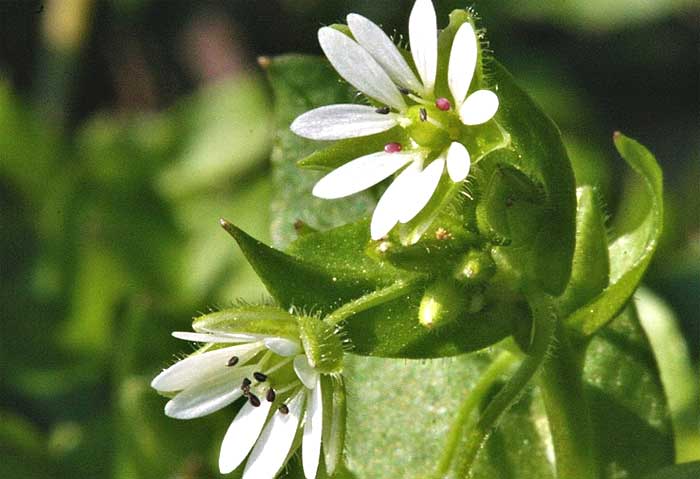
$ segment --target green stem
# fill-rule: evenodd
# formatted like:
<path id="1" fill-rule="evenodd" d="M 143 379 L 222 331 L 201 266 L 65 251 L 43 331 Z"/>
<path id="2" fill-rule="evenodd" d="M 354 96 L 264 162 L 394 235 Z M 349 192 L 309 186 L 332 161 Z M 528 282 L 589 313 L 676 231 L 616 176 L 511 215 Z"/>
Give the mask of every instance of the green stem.
<path id="1" fill-rule="evenodd" d="M 418 280 L 412 281 L 399 281 L 385 288 L 367 294 L 357 299 L 345 304 L 324 318 L 325 323 L 333 326 L 345 320 L 351 316 L 366 310 L 380 305 L 402 296 L 406 294 L 417 286 Z"/>
<path id="2" fill-rule="evenodd" d="M 594 479 L 599 477 L 599 470 L 596 458 L 592 424 L 584 393 L 582 373 L 583 369 L 582 355 L 576 352 L 560 324 L 555 333 L 555 347 L 552 351 L 552 360 L 547 362 L 538 380 L 541 390 L 553 442 L 556 460 L 557 477 L 564 479 L 572 478 L 581 479 Z"/>
<path id="3" fill-rule="evenodd" d="M 462 441 L 466 429 L 470 423 L 470 419 L 473 413 L 494 385 L 515 363 L 518 359 L 516 355 L 508 351 L 503 351 L 493 360 L 479 378 L 476 384 L 465 398 L 450 429 L 442 456 L 438 464 L 435 477 L 441 478 L 446 476 L 455 458 L 455 454 L 459 445 Z"/>
<path id="4" fill-rule="evenodd" d="M 519 367 L 509 380 L 490 402 L 467 435 L 464 448 L 458 457 L 456 467 L 457 477 L 469 477 L 476 456 L 503 415 L 519 398 L 545 361 L 553 341 L 557 318 L 550 299 L 543 293 L 530 294 L 530 304 L 534 319 L 532 339 L 527 357 L 523 360 Z"/>

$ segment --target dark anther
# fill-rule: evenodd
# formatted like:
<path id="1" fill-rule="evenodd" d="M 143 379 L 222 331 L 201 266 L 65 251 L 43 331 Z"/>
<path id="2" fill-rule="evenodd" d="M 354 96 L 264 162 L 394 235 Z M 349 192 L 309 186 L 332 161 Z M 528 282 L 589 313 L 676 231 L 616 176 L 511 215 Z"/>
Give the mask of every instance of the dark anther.
<path id="1" fill-rule="evenodd" d="M 248 394 L 250 390 L 251 380 L 247 378 L 244 378 L 241 385 L 241 390 L 243 390 L 244 394 Z"/>
<path id="2" fill-rule="evenodd" d="M 274 402 L 274 401 L 276 397 L 276 392 L 274 391 L 275 390 L 271 388 L 267 391 L 266 396 L 266 400 L 269 402 Z"/>
<path id="3" fill-rule="evenodd" d="M 424 108 L 420 108 L 419 111 L 420 120 L 422 121 L 426 121 L 427 119 L 427 110 Z"/>
<path id="4" fill-rule="evenodd" d="M 253 375 L 255 379 L 259 382 L 265 382 L 267 379 L 267 375 L 263 374 L 265 373 L 258 372 L 254 372 Z"/>
<path id="5" fill-rule="evenodd" d="M 285 415 L 289 413 L 289 409 L 287 405 L 285 404 L 281 404 L 278 409 L 280 413 L 285 414 Z"/>
<path id="6" fill-rule="evenodd" d="M 375 109 L 377 110 L 374 111 L 379 114 L 387 114 L 390 112 L 390 108 L 386 106 Z"/>
<path id="7" fill-rule="evenodd" d="M 410 90 L 404 87 L 398 87 L 399 90 L 401 94 L 407 95 L 411 93 Z"/>
<path id="8" fill-rule="evenodd" d="M 239 362 L 239 358 L 236 356 L 232 356 L 229 360 L 227 364 L 227 366 L 232 367 L 236 365 Z"/>
<path id="9" fill-rule="evenodd" d="M 259 407 L 261 404 L 261 403 L 258 397 L 251 393 L 248 397 L 249 400 L 251 405 L 255 407 Z"/>

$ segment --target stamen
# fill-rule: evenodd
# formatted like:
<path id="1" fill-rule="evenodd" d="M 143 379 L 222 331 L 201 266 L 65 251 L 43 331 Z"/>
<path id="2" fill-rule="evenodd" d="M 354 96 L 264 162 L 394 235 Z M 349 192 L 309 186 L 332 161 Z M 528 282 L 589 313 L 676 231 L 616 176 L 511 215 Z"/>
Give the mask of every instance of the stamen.
<path id="1" fill-rule="evenodd" d="M 447 98 L 441 97 L 442 98 L 438 98 L 435 102 L 435 106 L 439 109 L 443 111 L 447 111 L 451 109 L 451 104 L 449 100 Z"/>
<path id="2" fill-rule="evenodd" d="M 412 100 L 416 102 L 416 103 L 428 106 L 432 105 L 431 101 L 425 100 L 416 95 L 412 93 L 411 93 L 407 96 Z"/>
<path id="3" fill-rule="evenodd" d="M 274 402 L 274 401 L 276 397 L 276 393 L 273 388 L 271 388 L 267 391 L 266 396 L 266 400 L 269 402 Z"/>
<path id="4" fill-rule="evenodd" d="M 420 108 L 419 111 L 419 116 L 420 120 L 424 122 L 428 119 L 427 110 L 424 108 Z"/>
<path id="5" fill-rule="evenodd" d="M 267 379 L 267 375 L 261 372 L 254 372 L 253 375 L 255 379 L 259 382 L 265 382 Z"/>
<path id="6" fill-rule="evenodd" d="M 259 407 L 261 404 L 260 400 L 258 397 L 251 393 L 248 397 L 251 405 L 255 407 Z"/>
<path id="7" fill-rule="evenodd" d="M 410 90 L 404 87 L 399 86 L 398 89 L 400 92 L 401 93 L 405 95 L 408 95 L 412 93 Z"/>
<path id="8" fill-rule="evenodd" d="M 232 367 L 236 365 L 239 361 L 239 357 L 237 356 L 233 356 L 228 360 L 227 365 L 228 367 Z"/>
<path id="9" fill-rule="evenodd" d="M 289 413 L 289 409 L 287 405 L 285 404 L 281 404 L 278 409 L 280 413 L 285 415 Z"/>
<path id="10" fill-rule="evenodd" d="M 390 142 L 392 143 L 387 143 L 384 147 L 384 151 L 387 153 L 396 153 L 401 151 L 403 146 L 399 143 L 395 142 Z"/>
<path id="11" fill-rule="evenodd" d="M 244 395 L 248 395 L 250 392 L 250 386 L 252 383 L 250 379 L 246 378 L 244 378 L 240 387 L 240 388 L 244 393 Z"/>
<path id="12" fill-rule="evenodd" d="M 384 107 L 377 108 L 375 111 L 376 113 L 385 115 L 390 113 L 390 109 L 388 106 L 384 106 Z"/>

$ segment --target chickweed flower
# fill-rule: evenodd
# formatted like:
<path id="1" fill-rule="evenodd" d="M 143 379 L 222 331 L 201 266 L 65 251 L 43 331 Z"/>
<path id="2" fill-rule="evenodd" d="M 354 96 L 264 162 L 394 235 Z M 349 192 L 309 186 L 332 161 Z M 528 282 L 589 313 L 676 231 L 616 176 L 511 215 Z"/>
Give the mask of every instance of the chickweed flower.
<path id="1" fill-rule="evenodd" d="M 224 474 L 232 472 L 247 459 L 242 478 L 247 479 L 272 479 L 284 465 L 294 448 L 296 435 L 301 434 L 302 463 L 306 479 L 315 479 L 320 461 L 321 447 L 324 442 L 326 468 L 330 475 L 336 466 L 342 449 L 344 410 L 342 371 L 342 343 L 331 328 L 317 318 L 297 317 L 272 307 L 244 307 L 212 313 L 197 319 L 193 325 L 195 332 L 174 332 L 176 338 L 204 344 L 200 349 L 161 372 L 151 383 L 152 387 L 171 398 L 165 406 L 166 415 L 178 419 L 192 419 L 213 413 L 244 397 L 245 402 L 238 411 L 223 439 L 219 459 L 219 470 Z"/>
<path id="2" fill-rule="evenodd" d="M 436 13 L 430 0 L 416 0 L 409 21 L 409 40 L 415 73 L 391 39 L 373 22 L 357 14 L 349 14 L 346 21 L 353 38 L 334 28 L 324 27 L 319 30 L 318 36 L 321 47 L 336 71 L 350 84 L 366 95 L 375 105 L 339 104 L 321 107 L 302 114 L 291 124 L 291 130 L 299 136 L 315 140 L 338 140 L 368 136 L 402 127 L 410 140 L 405 144 L 390 142 L 380 151 L 354 159 L 324 176 L 314 187 L 313 195 L 327 199 L 341 198 L 372 187 L 392 175 L 399 173 L 376 205 L 371 224 L 371 237 L 376 240 L 385 236 L 396 224 L 409 222 L 424 208 L 434 193 L 444 173 L 455 183 L 461 182 L 469 175 L 472 157 L 460 140 L 465 126 L 479 125 L 492 119 L 498 108 L 498 97 L 491 91 L 482 89 L 469 93 L 478 59 L 478 41 L 471 23 L 464 23 L 457 32 L 450 51 L 447 80 L 451 98 L 435 97 L 438 62 L 438 35 Z"/>

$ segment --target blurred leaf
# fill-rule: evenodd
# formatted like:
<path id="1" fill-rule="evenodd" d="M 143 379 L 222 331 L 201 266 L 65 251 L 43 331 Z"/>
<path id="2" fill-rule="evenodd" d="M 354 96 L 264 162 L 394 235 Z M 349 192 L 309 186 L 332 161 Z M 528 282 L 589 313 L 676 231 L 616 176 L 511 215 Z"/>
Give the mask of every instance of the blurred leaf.
<path id="1" fill-rule="evenodd" d="M 663 468 L 645 476 L 643 479 L 696 479 L 700 474 L 700 461 L 688 462 L 690 463 L 679 464 Z"/>
<path id="2" fill-rule="evenodd" d="M 52 478 L 56 477 L 49 457 L 47 452 L 45 439 L 36 427 L 21 417 L 4 411 L 0 411 L 0 462 L 0 476 L 4 479 Z"/>
<path id="3" fill-rule="evenodd" d="M 644 194 L 637 197 L 639 201 L 621 212 L 621 216 L 626 216 L 624 226 L 617 227 L 618 236 L 609 244 L 610 264 L 610 285 L 594 300 L 573 313 L 567 320 L 568 325 L 576 329 L 585 335 L 590 335 L 612 318 L 624 307 L 639 283 L 654 253 L 662 228 L 663 199 L 662 194 L 662 173 L 652 154 L 643 146 L 617 132 L 614 137 L 615 144 L 621 156 L 639 176 L 644 186 Z"/>
<path id="4" fill-rule="evenodd" d="M 627 27 L 633 24 L 643 24 L 674 15 L 680 15 L 691 10 L 694 5 L 694 0 L 623 0 L 615 2 L 611 2 L 604 0 L 562 0 L 555 2 L 544 0 L 531 0 L 527 2 L 509 2 L 508 12 L 512 15 L 519 18 L 525 17 L 530 20 L 546 21 L 557 24 L 563 27 L 581 30 L 609 30 Z"/>
<path id="5" fill-rule="evenodd" d="M 641 287 L 636 293 L 635 298 L 641 324 L 651 345 L 659 369 L 671 416 L 675 438 L 676 462 L 684 462 L 700 459 L 700 386 L 697 375 L 691 363 L 686 343 L 679 329 L 676 317 L 667 305 L 650 291 Z"/>
<path id="6" fill-rule="evenodd" d="M 157 179 L 158 189 L 171 198 L 177 197 L 223 185 L 229 181 L 261 163 L 270 145 L 270 115 L 265 91 L 258 79 L 237 77 L 229 81 L 218 83 L 201 90 L 198 94 L 184 102 L 172 113 L 173 119 L 178 125 L 183 138 L 182 150 L 176 163 L 166 169 Z"/>

